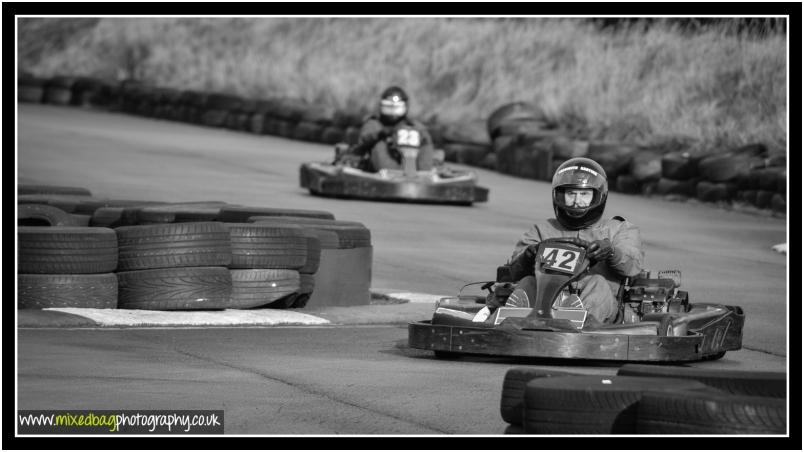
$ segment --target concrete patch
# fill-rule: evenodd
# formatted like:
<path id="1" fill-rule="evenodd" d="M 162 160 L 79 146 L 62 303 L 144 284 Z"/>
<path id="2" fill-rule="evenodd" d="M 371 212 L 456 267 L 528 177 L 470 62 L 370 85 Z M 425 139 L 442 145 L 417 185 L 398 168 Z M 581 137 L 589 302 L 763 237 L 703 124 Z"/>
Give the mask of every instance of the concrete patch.
<path id="1" fill-rule="evenodd" d="M 400 293 L 391 293 L 385 294 L 390 297 L 395 298 L 406 300 L 411 303 L 430 303 L 434 305 L 439 298 L 447 297 L 447 295 L 440 295 L 421 293 L 413 293 L 404 292 Z"/>
<path id="2" fill-rule="evenodd" d="M 319 317 L 292 311 L 268 309 L 260 310 L 236 310 L 230 309 L 219 311 L 161 311 L 114 309 L 72 308 L 49 308 L 44 311 L 56 311 L 80 316 L 95 321 L 99 327 L 135 327 L 168 326 L 261 326 L 288 325 L 315 325 L 330 324 L 329 320 Z"/>
<path id="3" fill-rule="evenodd" d="M 782 243 L 784 244 L 778 244 L 773 246 L 772 249 L 777 252 L 784 254 L 787 254 L 787 243 Z"/>

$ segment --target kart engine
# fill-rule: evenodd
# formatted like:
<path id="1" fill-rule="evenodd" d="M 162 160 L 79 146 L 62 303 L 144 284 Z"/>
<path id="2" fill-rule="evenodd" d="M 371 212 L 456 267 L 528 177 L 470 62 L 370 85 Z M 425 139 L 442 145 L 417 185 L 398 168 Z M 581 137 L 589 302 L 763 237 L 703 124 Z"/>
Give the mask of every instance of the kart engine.
<path id="1" fill-rule="evenodd" d="M 624 295 L 623 302 L 630 307 L 641 319 L 645 314 L 658 313 L 681 313 L 688 312 L 690 308 L 687 291 L 679 291 L 681 274 L 678 270 L 660 271 L 657 278 L 650 278 L 650 272 L 644 272 L 632 281 Z"/>

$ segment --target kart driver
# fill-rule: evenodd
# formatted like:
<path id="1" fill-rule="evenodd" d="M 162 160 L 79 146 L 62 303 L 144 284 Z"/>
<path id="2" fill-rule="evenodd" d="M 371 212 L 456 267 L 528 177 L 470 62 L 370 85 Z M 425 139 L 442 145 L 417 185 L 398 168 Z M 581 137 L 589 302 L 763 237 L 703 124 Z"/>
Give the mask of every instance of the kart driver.
<path id="1" fill-rule="evenodd" d="M 417 169 L 421 171 L 428 171 L 433 168 L 434 152 L 432 140 L 425 126 L 418 121 L 407 117 L 409 107 L 408 102 L 408 96 L 403 89 L 396 86 L 391 86 L 382 92 L 379 104 L 379 113 L 368 117 L 362 126 L 357 143 L 337 160 L 368 171 L 376 172 L 382 169 L 402 169 L 402 157 L 393 142 L 389 145 L 390 139 L 394 137 L 396 130 L 401 127 L 413 128 L 419 132 L 421 143 L 417 160 Z"/>
<path id="2" fill-rule="evenodd" d="M 613 323 L 618 313 L 618 306 L 615 295 L 623 278 L 636 276 L 643 270 L 644 252 L 639 230 L 636 226 L 619 216 L 603 219 L 603 214 L 607 198 L 608 188 L 606 174 L 599 164 L 589 158 L 573 158 L 558 166 L 552 180 L 552 196 L 555 218 L 538 222 L 519 239 L 509 262 L 512 280 L 517 284 L 495 289 L 495 296 L 488 296 L 487 305 L 491 308 L 505 306 L 528 307 L 528 300 L 533 300 L 536 293 L 535 262 L 539 241 L 548 238 L 568 237 L 576 238 L 579 245 L 585 247 L 590 261 L 589 273 L 578 280 L 577 288 L 580 292 L 580 299 L 588 313 L 587 324 Z"/>

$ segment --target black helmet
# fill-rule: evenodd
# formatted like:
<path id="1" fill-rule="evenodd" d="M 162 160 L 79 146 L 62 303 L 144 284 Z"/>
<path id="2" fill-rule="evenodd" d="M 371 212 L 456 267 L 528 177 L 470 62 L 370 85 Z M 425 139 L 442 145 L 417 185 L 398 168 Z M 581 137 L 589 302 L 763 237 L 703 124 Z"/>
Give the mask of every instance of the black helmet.
<path id="1" fill-rule="evenodd" d="M 385 124 L 391 125 L 396 123 L 407 116 L 408 108 L 408 95 L 402 88 L 395 86 L 391 86 L 382 92 L 379 108 L 381 121 Z"/>
<path id="2" fill-rule="evenodd" d="M 568 229 L 577 230 L 593 224 L 600 219 L 604 211 L 608 192 L 607 178 L 604 170 L 599 164 L 589 158 L 573 158 L 563 163 L 557 168 L 552 180 L 552 195 L 554 209 L 558 222 Z M 591 201 L 587 206 L 567 205 L 564 194 L 566 190 L 571 188 L 580 189 L 589 189 L 594 192 Z"/>

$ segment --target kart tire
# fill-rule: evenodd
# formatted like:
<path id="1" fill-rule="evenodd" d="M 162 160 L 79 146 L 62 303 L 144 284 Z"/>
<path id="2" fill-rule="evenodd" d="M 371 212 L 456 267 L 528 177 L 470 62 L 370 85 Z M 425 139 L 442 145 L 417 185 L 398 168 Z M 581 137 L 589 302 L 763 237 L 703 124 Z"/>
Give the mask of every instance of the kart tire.
<path id="1" fill-rule="evenodd" d="M 118 299 L 118 281 L 115 273 L 103 273 L 99 274 L 49 274 L 45 275 L 25 274 L 17 274 L 18 287 L 17 294 L 17 309 L 35 309 L 71 307 L 80 308 L 113 309 L 117 307 Z"/>
<path id="2" fill-rule="evenodd" d="M 226 307 L 232 309 L 247 309 L 267 305 L 287 296 L 298 292 L 300 287 L 300 277 L 298 272 L 294 270 L 274 269 L 246 269 L 244 270 L 231 270 L 232 288 L 231 297 Z"/>
<path id="3" fill-rule="evenodd" d="M 115 271 L 118 259 L 118 241 L 114 230 L 106 228 L 72 227 L 53 227 L 19 226 L 17 230 L 18 244 L 18 274 L 84 274 L 107 273 Z"/>
<path id="4" fill-rule="evenodd" d="M 673 326 L 672 324 L 674 317 L 670 315 L 663 315 L 659 320 L 659 324 L 657 327 L 657 336 L 662 337 L 674 336 L 673 331 Z"/>
<path id="5" fill-rule="evenodd" d="M 302 121 L 295 126 L 292 133 L 292 138 L 299 140 L 310 142 L 321 142 L 321 137 L 324 129 L 318 124 L 312 123 L 313 122 Z"/>
<path id="6" fill-rule="evenodd" d="M 786 400 L 779 398 L 740 396 L 729 394 L 700 392 L 657 392 L 647 391 L 637 405 L 636 434 L 732 434 L 741 435 L 764 434 L 785 434 L 787 427 Z"/>
<path id="7" fill-rule="evenodd" d="M 773 197 L 776 193 L 770 191 L 764 190 L 758 190 L 756 197 L 755 206 L 761 209 L 766 209 L 770 208 Z"/>
<path id="8" fill-rule="evenodd" d="M 232 259 L 232 247 L 229 232 L 221 222 L 192 222 L 190 223 L 171 223 L 147 225 L 125 226 L 116 228 L 119 245 L 118 271 L 126 271 L 182 267 L 224 267 L 230 264 Z"/>
<path id="9" fill-rule="evenodd" d="M 308 256 L 308 237 L 303 228 L 292 225 L 277 226 L 268 224 L 252 223 L 221 223 L 229 232 L 231 240 L 231 261 L 228 268 L 235 269 L 281 269 L 298 270 L 305 266 Z"/>
<path id="10" fill-rule="evenodd" d="M 786 398 L 787 394 L 786 387 L 787 378 L 784 372 L 765 372 L 707 369 L 679 366 L 671 366 L 636 364 L 626 364 L 618 370 L 617 375 L 628 376 L 693 379 L 730 394 L 746 396 Z"/>
<path id="11" fill-rule="evenodd" d="M 17 191 L 18 195 L 44 194 L 67 195 L 85 196 L 89 197 L 93 195 L 91 193 L 88 189 L 80 187 L 43 185 L 23 184 L 18 185 Z"/>
<path id="12" fill-rule="evenodd" d="M 167 310 L 224 309 L 230 302 L 232 287 L 231 271 L 225 267 L 184 267 L 182 268 L 165 268 L 117 272 L 118 282 L 118 309 Z"/>
<path id="13" fill-rule="evenodd" d="M 85 224 L 80 224 L 77 217 L 66 212 L 56 207 L 43 204 L 19 204 L 17 207 L 17 222 L 18 226 L 88 226 Z"/>
<path id="14" fill-rule="evenodd" d="M 545 434 L 627 434 L 636 432 L 636 406 L 644 392 L 660 389 L 668 391 L 691 390 L 701 391 L 713 389 L 700 382 L 682 379 L 611 376 L 572 376 L 559 378 L 539 378 L 532 380 L 526 384 L 523 407 L 523 426 L 526 433 Z"/>
<path id="15" fill-rule="evenodd" d="M 312 293 L 315 287 L 315 278 L 313 274 L 308 274 L 300 273 L 299 294 L 308 294 Z"/>
<path id="16" fill-rule="evenodd" d="M 331 212 L 325 211 L 297 209 L 268 208 L 264 207 L 235 206 L 225 206 L 221 208 L 217 221 L 232 223 L 243 223 L 248 222 L 250 217 L 258 216 L 271 217 L 300 217 L 324 219 L 334 220 L 335 218 Z"/>
<path id="17" fill-rule="evenodd" d="M 503 382 L 500 410 L 502 419 L 510 424 L 520 426 L 522 425 L 522 420 L 523 400 L 526 384 L 532 380 L 538 378 L 558 376 L 578 375 L 566 372 L 541 370 L 522 367 L 509 369 L 506 373 Z"/>

